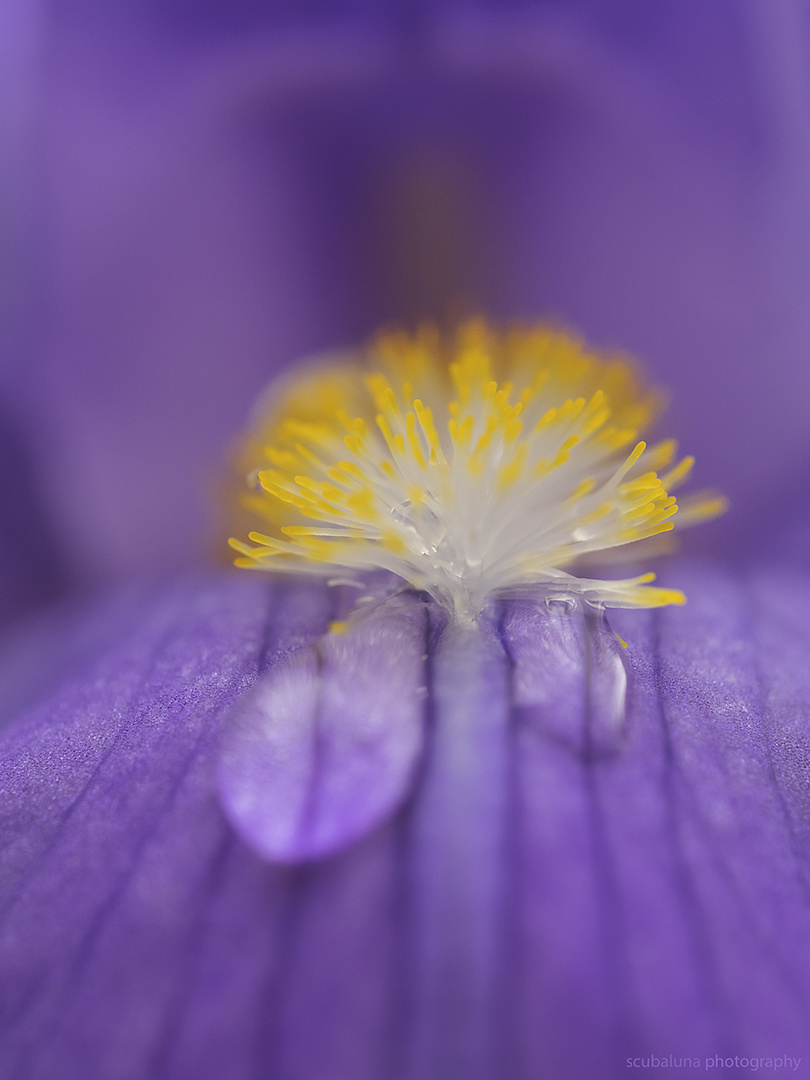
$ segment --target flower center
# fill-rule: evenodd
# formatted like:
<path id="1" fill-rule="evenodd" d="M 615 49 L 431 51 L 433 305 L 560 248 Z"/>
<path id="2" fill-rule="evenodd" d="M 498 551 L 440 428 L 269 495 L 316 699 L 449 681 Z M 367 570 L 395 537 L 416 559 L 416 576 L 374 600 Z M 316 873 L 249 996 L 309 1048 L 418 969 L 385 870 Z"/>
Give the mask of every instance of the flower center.
<path id="1" fill-rule="evenodd" d="M 380 337 L 361 360 L 323 365 L 271 390 L 271 406 L 245 444 L 241 459 L 252 487 L 242 504 L 270 527 L 248 534 L 255 547 L 234 539 L 238 566 L 333 574 L 337 568 L 352 570 L 386 569 L 430 593 L 463 620 L 474 619 L 489 595 L 572 595 L 612 606 L 660 606 L 685 600 L 679 591 L 651 587 L 652 573 L 616 582 L 571 575 L 608 549 L 623 549 L 671 530 L 674 525 L 708 519 L 725 509 L 723 498 L 702 494 L 679 506 L 671 491 L 686 479 L 694 460 L 688 457 L 676 462 L 672 439 L 649 446 L 637 437 L 658 410 L 658 396 L 644 389 L 628 360 L 596 357 L 569 336 L 546 327 L 497 335 L 478 322 L 464 325 L 450 342 L 428 327 L 413 337 L 398 333 Z"/>

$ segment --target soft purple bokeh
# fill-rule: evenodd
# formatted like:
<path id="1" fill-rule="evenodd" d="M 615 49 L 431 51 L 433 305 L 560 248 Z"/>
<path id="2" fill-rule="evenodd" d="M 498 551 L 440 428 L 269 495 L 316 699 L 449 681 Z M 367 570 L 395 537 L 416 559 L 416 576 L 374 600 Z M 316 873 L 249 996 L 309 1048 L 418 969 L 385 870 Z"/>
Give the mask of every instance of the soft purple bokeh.
<path id="1" fill-rule="evenodd" d="M 691 543 L 740 549 L 777 489 L 789 491 L 794 464 L 808 459 L 810 237 L 807 12 L 792 0 L 700 3 L 531 3 L 327 4 L 265 10 L 259 5 L 153 6 L 141 0 L 110 10 L 94 3 L 24 4 L 4 7 L 7 101 L 3 132 L 12 164 L 4 176 L 17 276 L 0 388 L 27 434 L 37 498 L 49 508 L 67 581 L 95 584 L 207 557 L 221 540 L 210 512 L 225 452 L 272 372 L 314 351 L 361 343 L 382 323 L 480 310 L 498 319 L 558 316 L 597 344 L 628 349 L 643 359 L 652 379 L 671 389 L 672 408 L 662 427 L 698 457 L 698 481 L 726 491 L 736 511 Z"/>

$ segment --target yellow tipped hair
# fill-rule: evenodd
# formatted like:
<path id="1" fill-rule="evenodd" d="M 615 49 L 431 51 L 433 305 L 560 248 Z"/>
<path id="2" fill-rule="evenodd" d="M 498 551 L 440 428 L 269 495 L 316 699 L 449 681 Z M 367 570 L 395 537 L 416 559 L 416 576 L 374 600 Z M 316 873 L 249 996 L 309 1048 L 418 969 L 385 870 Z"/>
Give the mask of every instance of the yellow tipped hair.
<path id="1" fill-rule="evenodd" d="M 578 563 L 618 548 L 633 559 L 632 544 L 723 513 L 726 501 L 714 494 L 693 496 L 680 506 L 670 491 L 685 481 L 694 461 L 689 456 L 673 463 L 677 444 L 671 439 L 649 447 L 639 436 L 660 409 L 660 396 L 644 388 L 629 360 L 592 354 L 577 340 L 548 326 L 497 335 L 479 320 L 462 325 L 454 339 L 444 339 L 430 326 L 411 337 L 403 333 L 382 335 L 361 357 L 325 364 L 277 387 L 241 454 L 251 488 L 242 504 L 261 519 L 263 531 L 249 534 L 254 546 L 232 539 L 239 566 L 330 575 L 337 569 L 388 569 L 446 605 L 461 619 L 474 618 L 490 595 L 567 592 L 607 606 L 652 607 L 685 602 L 681 592 L 651 586 L 652 574 L 619 581 L 576 577 Z"/>

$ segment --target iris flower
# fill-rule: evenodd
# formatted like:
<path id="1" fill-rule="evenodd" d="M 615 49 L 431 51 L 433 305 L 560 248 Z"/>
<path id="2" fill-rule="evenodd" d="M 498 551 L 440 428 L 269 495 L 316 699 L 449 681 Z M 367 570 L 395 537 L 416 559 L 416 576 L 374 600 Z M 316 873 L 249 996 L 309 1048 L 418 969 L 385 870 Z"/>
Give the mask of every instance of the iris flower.
<path id="1" fill-rule="evenodd" d="M 800 462 L 806 380 L 804 130 L 794 113 L 803 85 L 800 17 L 789 7 L 749 5 L 749 20 L 703 5 L 692 21 L 668 5 L 630 27 L 616 9 L 428 5 L 417 20 L 347 11 L 301 23 L 239 7 L 131 7 L 102 24 L 68 4 L 37 24 L 8 8 L 9 40 L 35 45 L 44 27 L 51 49 L 18 48 L 13 118 L 15 250 L 30 253 L 10 304 L 9 366 L 3 380 L 10 443 L 28 460 L 4 481 L 3 550 L 16 608 L 73 585 L 74 605 L 16 622 L 0 656 L 5 718 L 0 759 L 0 1075 L 31 1078 L 425 1078 L 609 1078 L 645 1069 L 682 1076 L 687 1058 L 728 1075 L 809 1068 L 810 896 L 807 837 L 808 603 L 806 524 L 784 456 Z M 649 357 L 653 379 L 673 386 L 672 426 L 696 454 L 702 477 L 731 494 L 735 513 L 706 529 L 705 552 L 666 567 L 688 604 L 602 613 L 603 594 L 540 576 L 458 604 L 423 576 L 414 589 L 392 590 L 391 564 L 370 576 L 338 559 L 345 582 L 196 570 L 168 573 L 201 547 L 202 479 L 270 372 L 309 352 L 362 339 L 377 322 L 441 315 L 459 297 L 504 318 L 548 312 Z M 82 591 L 138 574 L 149 575 L 78 607 Z M 260 560 L 294 538 L 261 525 Z M 45 165 L 49 194 L 26 181 Z M 780 530 L 754 529 L 766 506 Z M 20 520 L 44 548 L 21 542 Z"/>

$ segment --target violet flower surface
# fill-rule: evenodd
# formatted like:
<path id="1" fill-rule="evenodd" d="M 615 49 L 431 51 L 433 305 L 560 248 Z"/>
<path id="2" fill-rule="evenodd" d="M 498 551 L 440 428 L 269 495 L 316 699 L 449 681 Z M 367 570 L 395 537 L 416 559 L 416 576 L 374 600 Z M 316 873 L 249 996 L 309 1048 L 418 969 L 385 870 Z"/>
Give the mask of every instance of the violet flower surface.
<path id="1" fill-rule="evenodd" d="M 596 714 L 558 689 L 562 669 L 589 683 L 582 652 L 559 635 L 559 615 L 525 602 L 507 602 L 488 632 L 477 632 L 477 645 L 427 633 L 429 714 L 412 720 L 424 745 L 419 771 L 403 784 L 398 809 L 356 841 L 357 827 L 347 823 L 343 851 L 314 862 L 307 832 L 282 863 L 258 857 L 232 833 L 217 799 L 214 772 L 222 723 L 258 676 L 267 678 L 326 630 L 335 596 L 322 586 L 210 579 L 179 583 L 122 611 L 105 650 L 4 733 L 2 758 L 3 921 L 0 933 L 4 1075 L 32 1077 L 445 1077 L 624 1076 L 628 1055 L 803 1057 L 807 1069 L 808 940 L 807 757 L 809 583 L 772 572 L 739 577 L 713 567 L 681 566 L 691 603 L 684 609 L 626 615 L 627 721 L 595 742 L 588 733 Z M 346 762 L 312 748 L 307 796 L 339 828 Z M 266 793 L 278 820 L 298 816 L 299 791 L 283 787 Z M 373 642 L 377 662 L 402 662 L 402 638 L 382 633 Z M 401 677 L 416 690 L 424 675 L 405 666 Z"/>
<path id="2" fill-rule="evenodd" d="M 808 1066 L 808 632 L 807 523 L 792 491 L 807 462 L 807 15 L 798 3 L 618 4 L 424 4 L 411 16 L 397 5 L 319 5 L 270 12 L 245 3 L 195 5 L 7 4 L 0 18 L 3 148 L 2 420 L 19 465 L 0 475 L 0 600 L 14 614 L 61 589 L 88 587 L 179 565 L 204 548 L 205 492 L 226 442 L 270 373 L 311 351 L 359 341 L 379 324 L 474 308 L 505 318 L 551 314 L 646 357 L 656 380 L 673 387 L 675 427 L 738 510 L 714 535 L 748 562 L 745 572 L 689 561 L 671 574 L 690 596 L 684 610 L 610 616 L 626 641 L 627 707 L 623 721 L 611 707 L 613 665 L 599 630 L 525 603 L 503 606 L 472 644 L 441 637 L 435 609 L 410 596 L 411 619 L 424 621 L 424 654 L 392 632 L 362 646 L 403 692 L 395 745 L 373 724 L 365 746 L 296 742 L 296 782 L 260 793 L 275 814 L 270 837 L 261 816 L 250 845 L 221 764 L 228 727 L 279 668 L 320 645 L 342 600 L 328 588 L 198 576 L 14 628 L 0 651 L 4 720 L 0 758 L 0 1074 L 32 1080 L 506 1078 L 627 1076 L 627 1058 L 790 1058 Z M 369 681 L 358 694 L 364 709 L 387 708 L 392 685 Z M 323 685 L 303 671 L 302 697 Z"/>
<path id="3" fill-rule="evenodd" d="M 165 7 L 134 0 L 113 14 L 74 0 L 46 9 L 12 3 L 5 15 L 4 128 L 14 270 L 3 330 L 2 392 L 28 436 L 35 483 L 52 516 L 67 580 L 89 585 L 182 564 L 207 548 L 208 496 L 227 444 L 271 373 L 313 352 L 360 344 L 380 325 L 477 310 L 500 320 L 554 316 L 604 346 L 620 346 L 646 359 L 652 380 L 673 390 L 673 424 L 719 489 L 728 494 L 746 528 L 720 521 L 701 543 L 742 548 L 787 459 L 806 458 L 808 223 L 804 195 L 810 155 L 804 109 L 806 19 L 800 4 L 726 0 L 691 6 L 665 0 L 652 11 L 622 3 L 427 3 L 409 15 L 395 3 L 306 5 L 300 12 L 251 4 Z"/>

